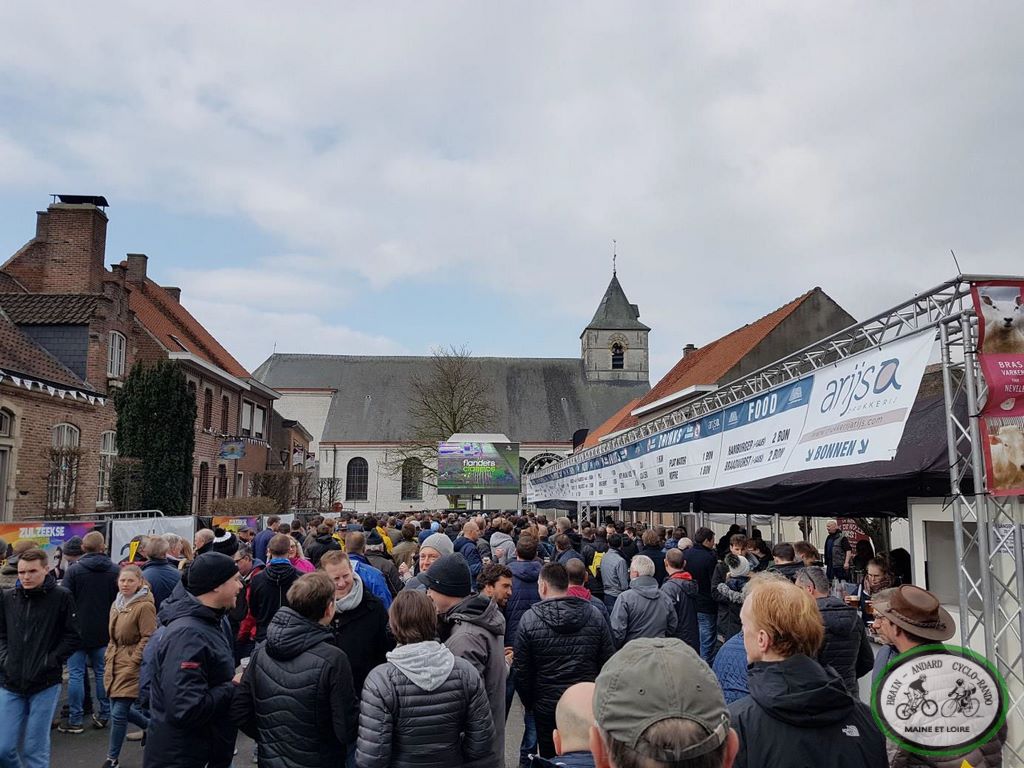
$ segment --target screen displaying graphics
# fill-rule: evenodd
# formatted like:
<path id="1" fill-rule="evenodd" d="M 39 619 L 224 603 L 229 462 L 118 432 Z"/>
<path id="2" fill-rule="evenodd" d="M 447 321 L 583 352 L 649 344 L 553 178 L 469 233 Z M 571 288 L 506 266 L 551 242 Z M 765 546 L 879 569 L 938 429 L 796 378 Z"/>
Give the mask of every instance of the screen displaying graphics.
<path id="1" fill-rule="evenodd" d="M 518 494 L 520 490 L 519 443 L 505 443 L 445 442 L 438 445 L 438 492 L 442 494 L 458 494 L 501 493 Z"/>

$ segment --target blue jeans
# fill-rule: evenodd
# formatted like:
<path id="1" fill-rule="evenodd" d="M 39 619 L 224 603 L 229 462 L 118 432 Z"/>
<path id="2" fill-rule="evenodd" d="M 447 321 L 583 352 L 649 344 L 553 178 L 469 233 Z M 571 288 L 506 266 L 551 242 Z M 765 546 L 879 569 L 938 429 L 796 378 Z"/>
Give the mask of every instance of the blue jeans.
<path id="1" fill-rule="evenodd" d="M 84 680 L 86 674 L 87 658 L 93 667 L 95 686 L 95 694 L 100 708 L 97 716 L 102 720 L 109 721 L 111 712 L 110 701 L 106 698 L 103 680 L 105 663 L 104 661 L 106 646 L 98 648 L 79 650 L 72 654 L 67 663 L 68 671 L 68 701 L 69 713 L 68 722 L 72 725 L 81 725 L 83 720 Z"/>
<path id="2" fill-rule="evenodd" d="M 52 721 L 61 692 L 59 684 L 30 695 L 17 694 L 4 688 L 0 688 L 0 732 L 0 768 L 50 768 L 50 733 Z"/>
<path id="3" fill-rule="evenodd" d="M 108 751 L 108 757 L 115 760 L 119 757 L 125 737 L 128 721 L 145 730 L 150 722 L 135 705 L 135 700 L 128 698 L 113 698 L 111 702 L 111 727 Z"/>
<path id="4" fill-rule="evenodd" d="M 533 712 L 524 707 L 524 731 L 520 746 L 520 764 L 527 764 L 530 753 L 536 753 L 537 747 L 537 730 Z M 506 680 L 506 720 L 515 694 L 515 677 L 511 669 Z"/>
<path id="5" fill-rule="evenodd" d="M 716 615 L 697 612 L 700 640 L 700 656 L 710 665 L 712 662 L 717 638 L 716 631 L 717 618 Z"/>

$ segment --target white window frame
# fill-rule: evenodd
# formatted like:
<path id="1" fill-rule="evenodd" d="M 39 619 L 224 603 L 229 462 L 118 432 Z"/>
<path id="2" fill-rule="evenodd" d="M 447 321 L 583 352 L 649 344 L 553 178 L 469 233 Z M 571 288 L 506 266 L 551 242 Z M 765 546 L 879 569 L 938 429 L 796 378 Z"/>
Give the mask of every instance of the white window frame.
<path id="1" fill-rule="evenodd" d="M 254 438 L 263 439 L 266 420 L 266 409 L 259 406 L 254 406 L 253 416 L 252 435 Z"/>
<path id="2" fill-rule="evenodd" d="M 244 479 L 244 473 L 239 471 L 235 475 L 235 482 L 234 497 L 246 497 L 246 489 Z"/>
<path id="3" fill-rule="evenodd" d="M 110 504 L 110 486 L 113 463 L 117 456 L 116 431 L 106 431 L 101 433 L 100 440 L 98 480 L 98 503 L 105 504 Z"/>
<path id="4" fill-rule="evenodd" d="M 247 400 L 243 400 L 241 412 L 241 426 L 240 431 L 242 436 L 248 437 L 252 437 L 252 430 L 255 404 Z"/>
<path id="5" fill-rule="evenodd" d="M 62 500 L 66 497 L 70 499 L 75 499 L 77 478 L 71 477 L 67 467 L 62 466 L 57 476 L 55 486 L 48 489 L 48 507 L 50 498 L 54 498 L 58 500 L 53 508 L 62 508 L 66 505 Z M 51 427 L 51 439 L 53 448 L 77 449 L 80 444 L 81 431 L 71 423 L 61 423 Z M 68 487 L 69 483 L 71 487 L 69 491 Z"/>
<path id="6" fill-rule="evenodd" d="M 0 409 L 0 437 L 11 437 L 13 433 L 13 414 L 5 409 Z"/>
<path id="7" fill-rule="evenodd" d="M 126 360 L 126 337 L 119 332 L 113 330 L 109 332 L 108 345 L 108 359 L 107 374 L 109 378 L 120 378 L 124 376 Z"/>

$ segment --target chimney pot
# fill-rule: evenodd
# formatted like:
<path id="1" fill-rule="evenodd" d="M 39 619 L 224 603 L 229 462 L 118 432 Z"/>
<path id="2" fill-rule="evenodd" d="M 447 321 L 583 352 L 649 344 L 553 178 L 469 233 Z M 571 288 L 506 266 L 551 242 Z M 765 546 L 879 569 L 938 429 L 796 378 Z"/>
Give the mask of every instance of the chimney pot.
<path id="1" fill-rule="evenodd" d="M 127 256 L 127 275 L 129 282 L 136 283 L 141 283 L 146 279 L 148 257 L 144 254 L 129 253 Z"/>
<path id="2" fill-rule="evenodd" d="M 694 344 L 690 343 L 684 346 L 682 355 L 684 359 L 685 358 L 697 350 L 697 348 Z"/>

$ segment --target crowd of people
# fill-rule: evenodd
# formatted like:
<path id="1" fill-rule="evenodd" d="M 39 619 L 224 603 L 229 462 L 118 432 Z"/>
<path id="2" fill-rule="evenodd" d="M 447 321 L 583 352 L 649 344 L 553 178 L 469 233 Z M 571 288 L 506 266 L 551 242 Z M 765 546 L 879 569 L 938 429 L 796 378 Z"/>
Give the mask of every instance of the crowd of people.
<path id="1" fill-rule="evenodd" d="M 953 637 L 953 621 L 930 592 L 913 585 L 892 559 L 852 546 L 832 522 L 821 551 L 808 541 L 771 543 L 736 526 L 717 540 L 713 530 L 633 526 L 611 520 L 575 526 L 568 518 L 423 513 L 383 518 L 349 515 L 284 523 L 272 516 L 262 530 L 200 529 L 191 543 L 172 534 L 144 537 L 129 562 L 113 563 L 99 531 L 65 543 L 61 584 L 42 549 L 18 547 L 3 569 L 16 575 L 0 597 L 0 768 L 48 766 L 52 726 L 71 737 L 90 727 L 110 730 L 103 768 L 117 768 L 126 739 L 142 743 L 144 768 L 226 768 L 251 761 L 264 768 L 310 766 L 499 768 L 505 764 L 507 722 L 517 694 L 523 707 L 519 765 L 618 768 L 858 766 L 1000 766 L 1004 730 L 969 755 L 926 759 L 887 743 L 859 694 L 861 677 L 879 673 L 889 659 L 916 646 Z M 254 739 L 253 755 L 238 752 L 238 730 Z M 66 666 L 66 707 L 58 712 Z"/>

